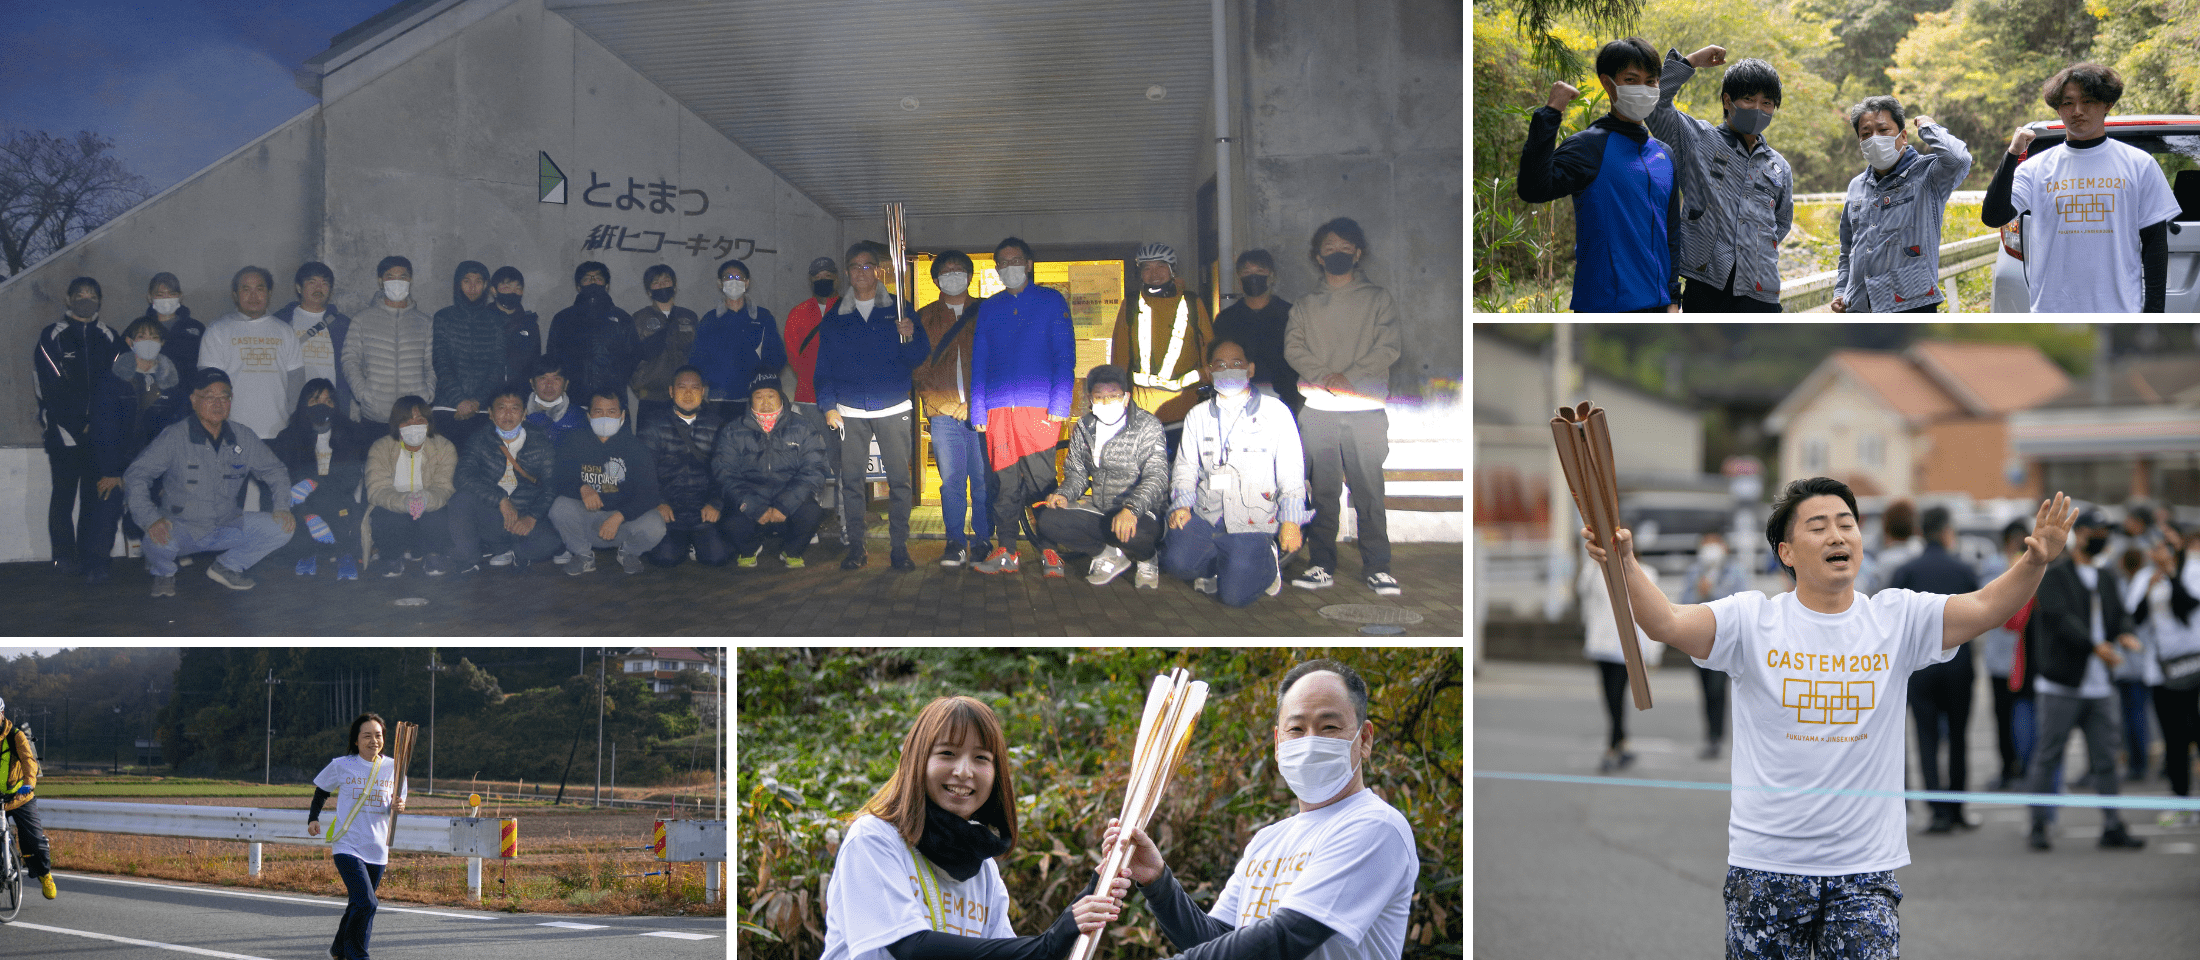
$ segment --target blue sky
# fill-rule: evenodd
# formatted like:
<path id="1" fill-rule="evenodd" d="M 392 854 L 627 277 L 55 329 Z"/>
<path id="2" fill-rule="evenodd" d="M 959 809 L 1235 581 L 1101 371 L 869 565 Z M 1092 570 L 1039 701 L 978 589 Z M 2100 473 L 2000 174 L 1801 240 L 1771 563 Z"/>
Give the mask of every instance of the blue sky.
<path id="1" fill-rule="evenodd" d="M 330 38 L 395 3 L 391 0 L 0 0 L 0 125 L 68 136 L 87 129 L 114 140 L 116 154 L 157 193 L 312 106 L 315 99 L 295 86 L 291 73 L 306 59 L 326 49 Z"/>

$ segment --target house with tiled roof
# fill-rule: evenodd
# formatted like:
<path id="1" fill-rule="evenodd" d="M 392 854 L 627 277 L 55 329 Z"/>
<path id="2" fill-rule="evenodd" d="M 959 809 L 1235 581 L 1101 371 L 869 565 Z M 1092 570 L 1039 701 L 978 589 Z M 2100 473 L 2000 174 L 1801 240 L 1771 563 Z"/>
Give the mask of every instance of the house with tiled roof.
<path id="1" fill-rule="evenodd" d="M 690 689 L 708 691 L 714 687 L 712 677 L 721 675 L 721 667 L 712 656 L 693 648 L 671 647 L 634 647 L 621 656 L 622 669 L 627 675 L 641 678 L 650 689 L 661 696 L 671 696 L 684 686 Z"/>
<path id="2" fill-rule="evenodd" d="M 2187 506 L 2200 505 L 2200 353 L 2156 353 L 2118 358 L 2048 401 L 2011 418 L 2011 441 L 2018 454 L 2034 465 L 2047 487 L 2097 504 L 2118 504 L 2140 498 Z"/>
<path id="3" fill-rule="evenodd" d="M 1836 350 L 1775 408 L 1765 423 L 1768 431 L 1780 437 L 1779 477 L 1784 480 L 1824 475 L 1845 481 L 1861 496 L 1913 496 L 1926 493 L 1964 493 L 1977 500 L 2036 496 L 2039 479 L 2018 456 L 2010 441 L 2009 416 L 2043 405 L 2070 389 L 2071 379 L 2036 347 L 2026 344 L 1924 341 L 1903 352 Z"/>

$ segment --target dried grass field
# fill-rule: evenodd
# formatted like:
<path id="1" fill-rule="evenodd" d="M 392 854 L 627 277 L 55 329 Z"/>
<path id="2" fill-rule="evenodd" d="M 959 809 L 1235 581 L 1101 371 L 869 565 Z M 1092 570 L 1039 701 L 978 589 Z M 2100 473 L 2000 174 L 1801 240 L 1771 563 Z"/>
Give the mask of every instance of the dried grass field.
<path id="1" fill-rule="evenodd" d="M 655 819 L 669 816 L 670 806 L 613 811 L 573 805 L 586 802 L 592 787 L 567 790 L 566 802 L 485 802 L 478 815 L 519 819 L 519 856 L 513 861 L 484 860 L 482 907 L 507 911 L 679 916 L 724 916 L 727 886 L 721 881 L 719 902 L 705 904 L 705 871 L 720 864 L 658 862 L 645 848 Z M 248 844 L 237 842 L 48 830 L 54 863 L 60 869 L 342 897 L 344 892 L 324 847 L 265 844 L 260 877 L 248 876 Z M 465 858 L 396 851 L 380 886 L 380 896 L 394 903 L 468 907 Z M 295 810 L 302 823 L 309 803 L 306 797 L 209 796 L 206 787 L 194 784 L 186 796 L 98 796 L 102 800 L 214 806 L 246 806 Z M 407 814 L 467 816 L 463 796 L 419 796 L 407 804 Z M 645 799 L 650 790 L 620 789 L 620 799 Z M 681 803 L 684 817 L 702 816 L 691 802 Z M 56 783 L 58 795 L 91 797 Z M 466 787 L 466 782 L 439 781 L 439 788 Z"/>

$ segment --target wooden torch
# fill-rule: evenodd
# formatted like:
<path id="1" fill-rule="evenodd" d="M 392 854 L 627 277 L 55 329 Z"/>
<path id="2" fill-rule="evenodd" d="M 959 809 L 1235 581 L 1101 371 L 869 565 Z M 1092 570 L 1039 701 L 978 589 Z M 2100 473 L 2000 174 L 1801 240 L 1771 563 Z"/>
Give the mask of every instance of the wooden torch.
<path id="1" fill-rule="evenodd" d="M 1564 474 L 1580 514 L 1607 551 L 1603 569 L 1634 703 L 1638 710 L 1650 709 L 1652 701 L 1631 610 L 1623 557 L 1613 538 L 1620 521 L 1617 481 L 1606 412 L 1584 400 L 1575 407 L 1560 407 L 1550 422 Z"/>
<path id="2" fill-rule="evenodd" d="M 392 726 L 390 741 L 392 759 L 395 767 L 389 804 L 389 825 L 388 836 L 391 847 L 396 844 L 395 823 L 398 813 L 397 805 L 402 793 L 417 732 L 417 724 L 406 722 L 395 722 Z"/>
<path id="3" fill-rule="evenodd" d="M 1132 847 L 1129 839 L 1132 829 L 1145 827 L 1184 751 L 1208 692 L 1208 684 L 1190 679 L 1189 671 L 1179 668 L 1164 676 L 1156 676 L 1149 690 L 1133 752 L 1132 773 L 1119 819 L 1118 842 L 1102 863 L 1100 891 L 1106 892 L 1127 861 Z M 1090 960 L 1098 948 L 1097 936 L 1080 934 L 1066 960 Z"/>

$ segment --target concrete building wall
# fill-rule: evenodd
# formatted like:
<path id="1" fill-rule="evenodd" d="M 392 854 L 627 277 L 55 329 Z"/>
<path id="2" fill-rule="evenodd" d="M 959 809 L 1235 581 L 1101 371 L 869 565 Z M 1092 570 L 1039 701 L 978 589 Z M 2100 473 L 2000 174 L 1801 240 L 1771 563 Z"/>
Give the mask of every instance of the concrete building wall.
<path id="1" fill-rule="evenodd" d="M 1464 357 L 1463 191 L 1461 39 L 1463 7 L 1449 0 L 1388 0 L 1343 4 L 1315 0 L 1251 0 L 1247 11 L 1249 115 L 1244 119 L 1246 174 L 1240 185 L 1250 209 L 1239 231 L 1238 248 L 1267 247 L 1278 259 L 1280 294 L 1292 300 L 1321 282 L 1307 252 L 1313 229 L 1335 216 L 1351 216 L 1367 231 L 1371 253 L 1363 263 L 1369 280 L 1390 290 L 1404 324 L 1404 357 L 1392 372 L 1393 395 L 1420 396 L 1435 384 L 1456 398 Z"/>
<path id="2" fill-rule="evenodd" d="M 101 282 L 103 303 L 100 321 L 118 333 L 147 309 L 146 287 L 153 273 L 174 272 L 184 287 L 184 302 L 203 323 L 235 310 L 228 287 L 236 270 L 250 263 L 265 266 L 278 276 L 278 296 L 288 292 L 292 270 L 312 255 L 320 228 L 321 156 L 318 109 L 302 114 L 124 214 L 47 259 L 0 284 L 0 395 L 10 399 L 0 406 L 0 447 L 39 445 L 31 356 L 40 330 L 62 318 L 65 287 L 76 276 L 90 276 Z M 37 530 L 43 543 L 43 499 L 39 500 Z M 35 472 L 44 484 L 46 471 L 41 452 Z"/>
<path id="3" fill-rule="evenodd" d="M 834 249 L 840 225 L 831 216 L 664 92 L 537 0 L 516 0 L 477 18 L 447 14 L 436 21 L 458 23 L 446 36 L 390 66 L 365 58 L 330 74 L 325 91 L 343 90 L 350 70 L 384 71 L 327 103 L 329 211 L 323 249 L 354 306 L 372 294 L 373 266 L 384 255 L 400 252 L 413 260 L 423 307 L 447 306 L 450 272 L 463 259 L 516 266 L 528 276 L 527 303 L 544 321 L 573 301 L 573 266 L 592 259 L 611 267 L 613 297 L 630 311 L 648 302 L 640 284 L 643 270 L 658 262 L 678 272 L 681 304 L 701 312 L 716 304 L 714 270 L 724 259 L 743 258 L 753 270 L 751 298 L 780 314 L 806 294 L 803 268 L 816 251 Z M 567 203 L 538 202 L 538 153 L 547 153 L 567 176 Z M 669 198 L 654 195 L 658 183 L 674 188 Z"/>

